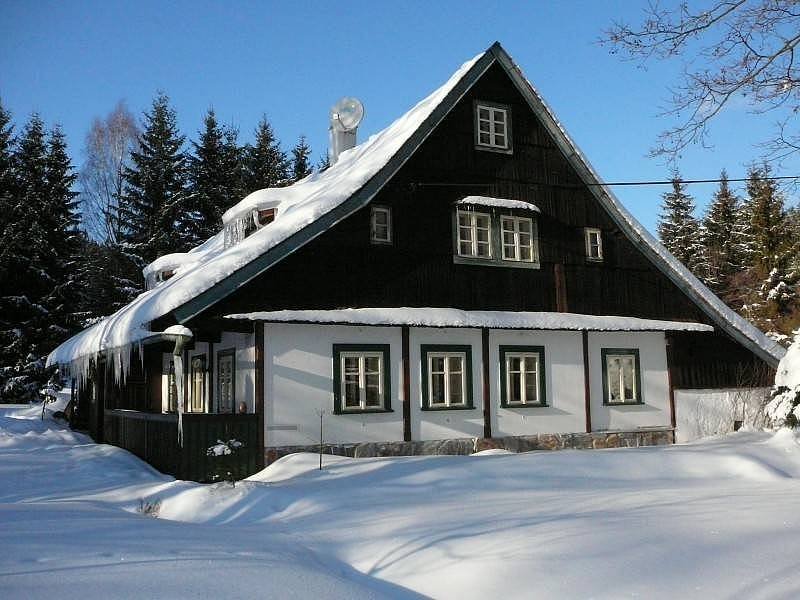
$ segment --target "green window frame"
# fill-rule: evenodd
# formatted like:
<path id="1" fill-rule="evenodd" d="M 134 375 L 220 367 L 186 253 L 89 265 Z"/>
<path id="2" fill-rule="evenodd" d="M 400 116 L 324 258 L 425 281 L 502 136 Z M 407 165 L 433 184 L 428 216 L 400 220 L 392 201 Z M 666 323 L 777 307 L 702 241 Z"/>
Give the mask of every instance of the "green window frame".
<path id="1" fill-rule="evenodd" d="M 391 378 L 390 345 L 386 344 L 334 344 L 332 353 L 333 359 L 333 381 L 334 415 L 393 412 L 391 408 Z M 379 367 L 378 378 L 380 406 L 369 406 L 367 402 L 368 375 L 375 375 L 368 371 L 367 358 L 379 358 Z M 359 406 L 346 406 L 345 397 L 348 374 L 351 378 L 354 374 L 358 380 L 349 382 L 357 384 Z M 356 359 L 358 371 L 347 374 L 346 359 Z"/>
<path id="2" fill-rule="evenodd" d="M 236 401 L 236 352 L 235 348 L 231 348 L 224 350 L 218 351 L 216 359 L 217 373 L 216 383 L 217 391 L 217 412 L 221 414 L 234 414 L 237 412 Z M 231 361 L 230 380 L 226 385 L 225 381 L 226 377 L 222 370 L 224 363 L 228 358 Z M 223 411 L 223 401 L 226 390 L 225 385 L 230 386 L 227 390 L 230 395 L 229 407 Z"/>
<path id="3" fill-rule="evenodd" d="M 422 410 L 430 411 L 443 410 L 473 410 L 472 359 L 472 345 L 462 345 L 425 344 L 420 346 L 422 401 Z M 444 401 L 440 403 L 433 403 L 433 376 L 442 376 L 442 383 L 441 387 Z M 452 403 L 452 384 L 456 377 L 459 376 L 463 401 L 459 403 Z M 432 368 L 431 359 L 444 359 L 441 370 Z M 462 359 L 460 370 L 451 359 Z"/>
<path id="4" fill-rule="evenodd" d="M 639 350 L 635 348 L 601 348 L 602 368 L 603 398 L 603 405 L 614 406 L 644 405 L 643 389 L 641 383 L 641 370 Z M 630 385 L 631 394 L 629 399 L 626 391 L 626 382 L 625 371 L 627 366 L 632 367 L 633 371 L 627 383 Z M 624 394 L 621 400 L 613 398 L 613 390 L 614 386 Z"/>
<path id="5" fill-rule="evenodd" d="M 499 351 L 500 386 L 501 408 L 534 408 L 547 406 L 546 367 L 545 350 L 544 346 L 514 345 L 500 345 Z M 535 388 L 537 397 L 535 402 L 528 401 L 527 394 L 530 387 L 527 378 L 531 371 L 523 364 L 521 366 L 519 380 L 521 401 L 517 402 L 510 399 L 510 384 L 512 379 L 509 375 L 509 362 L 510 358 L 523 358 L 522 362 L 527 363 L 528 359 L 535 359 L 536 363 Z"/>

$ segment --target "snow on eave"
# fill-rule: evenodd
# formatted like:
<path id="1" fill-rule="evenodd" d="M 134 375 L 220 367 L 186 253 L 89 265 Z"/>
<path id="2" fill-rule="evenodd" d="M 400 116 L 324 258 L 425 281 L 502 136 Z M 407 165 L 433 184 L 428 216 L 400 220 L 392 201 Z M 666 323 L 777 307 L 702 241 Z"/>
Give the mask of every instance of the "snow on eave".
<path id="1" fill-rule="evenodd" d="M 460 200 L 456 201 L 456 205 L 478 205 L 496 208 L 515 209 L 527 210 L 537 212 L 541 210 L 535 205 L 528 202 L 517 200 L 479 196 L 468 196 Z"/>
<path id="2" fill-rule="evenodd" d="M 594 169 L 539 93 L 504 49 L 497 42 L 491 50 L 500 63 L 504 67 L 528 101 L 531 108 L 541 119 L 543 123 L 584 182 L 618 225 L 645 254 L 651 253 L 650 258 L 679 288 L 683 289 L 708 316 L 733 338 L 759 356 L 763 360 L 775 368 L 786 350 L 730 308 L 700 281 L 638 222 L 616 197 L 611 189 L 604 184 Z"/>
<path id="3" fill-rule="evenodd" d="M 254 191 L 224 213 L 222 217 L 223 226 L 240 218 L 249 216 L 252 211 L 256 209 L 276 208 L 281 204 L 286 187 L 279 188 L 266 188 Z"/>
<path id="4" fill-rule="evenodd" d="M 202 258 L 199 255 L 190 253 L 173 253 L 160 256 L 150 263 L 141 271 L 146 280 L 151 275 L 166 270 L 173 270 L 185 265 L 197 262 Z"/>
<path id="5" fill-rule="evenodd" d="M 295 310 L 265 311 L 225 315 L 227 319 L 273 322 L 389 326 L 399 326 L 508 329 L 595 331 L 676 331 L 713 332 L 713 326 L 691 322 L 667 321 L 618 316 L 602 316 L 570 313 L 495 311 L 468 311 L 452 308 L 356 308 L 325 310 Z"/>

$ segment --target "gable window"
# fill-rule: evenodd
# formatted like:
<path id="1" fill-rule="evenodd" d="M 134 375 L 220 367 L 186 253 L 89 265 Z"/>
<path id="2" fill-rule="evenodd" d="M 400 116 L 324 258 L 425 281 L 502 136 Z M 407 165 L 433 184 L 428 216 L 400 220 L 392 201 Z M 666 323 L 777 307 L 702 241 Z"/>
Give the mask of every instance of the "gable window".
<path id="1" fill-rule="evenodd" d="M 604 403 L 609 405 L 622 404 L 639 404 L 643 403 L 642 397 L 639 353 L 638 349 L 613 349 L 605 348 L 601 350 L 603 370 Z"/>
<path id="2" fill-rule="evenodd" d="M 421 349 L 422 390 L 423 410 L 451 409 L 472 409 L 471 346 L 423 345 Z"/>
<path id="3" fill-rule="evenodd" d="M 229 349 L 217 353 L 217 413 L 233 414 L 235 405 L 235 349 Z"/>
<path id="4" fill-rule="evenodd" d="M 531 218 L 514 216 L 501 216 L 502 254 L 504 260 L 531 262 L 538 262 L 535 241 L 536 234 L 535 223 Z"/>
<path id="5" fill-rule="evenodd" d="M 511 152 L 511 145 L 510 108 L 506 106 L 484 102 L 475 102 L 475 140 L 477 148 L 505 152 Z"/>
<path id="6" fill-rule="evenodd" d="M 501 402 L 501 406 L 508 407 L 546 406 L 544 364 L 545 360 L 544 346 L 500 346 Z"/>
<path id="7" fill-rule="evenodd" d="M 589 260 L 602 261 L 603 259 L 602 237 L 601 230 L 596 228 L 585 228 L 585 234 L 586 256 Z"/>
<path id="8" fill-rule="evenodd" d="M 391 410 L 390 396 L 389 345 L 334 344 L 333 349 L 334 375 L 334 414 L 342 414 L 358 412 L 387 412 Z"/>
<path id="9" fill-rule="evenodd" d="M 457 216 L 458 254 L 461 256 L 477 258 L 491 258 L 491 219 L 489 214 L 470 211 L 457 210 Z"/>
<path id="10" fill-rule="evenodd" d="M 370 227 L 371 233 L 371 242 L 378 244 L 392 244 L 392 232 L 391 209 L 388 207 L 374 206 L 371 209 Z"/>
<path id="11" fill-rule="evenodd" d="M 206 358 L 204 354 L 191 357 L 190 382 L 191 397 L 188 412 L 201 413 L 205 411 L 205 386 Z"/>

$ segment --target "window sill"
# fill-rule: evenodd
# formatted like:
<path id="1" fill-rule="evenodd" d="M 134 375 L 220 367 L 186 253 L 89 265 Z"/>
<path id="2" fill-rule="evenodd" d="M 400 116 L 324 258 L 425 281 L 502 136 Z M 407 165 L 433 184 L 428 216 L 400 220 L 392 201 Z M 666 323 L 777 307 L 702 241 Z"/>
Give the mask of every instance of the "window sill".
<path id="1" fill-rule="evenodd" d="M 501 267 L 528 269 L 540 269 L 540 263 L 536 262 L 513 261 L 490 258 L 489 259 L 468 257 L 454 254 L 453 259 L 454 264 L 459 264 L 476 266 Z"/>
<path id="2" fill-rule="evenodd" d="M 489 145 L 475 144 L 474 149 L 480 151 L 484 151 L 496 153 L 500 154 L 511 155 L 513 154 L 513 148 L 505 148 L 490 146 Z"/>
<path id="3" fill-rule="evenodd" d="M 589 257 L 585 257 L 585 259 L 587 263 L 597 264 L 601 264 L 605 261 L 602 257 L 598 258 Z"/>
<path id="4" fill-rule="evenodd" d="M 435 407 L 427 406 L 422 406 L 421 409 L 423 411 L 444 411 L 467 410 L 474 410 L 474 406 L 433 406 Z"/>
<path id="5" fill-rule="evenodd" d="M 395 411 L 392 409 L 385 409 L 376 409 L 354 410 L 343 410 L 333 411 L 333 415 L 355 415 L 374 414 L 378 414 L 391 413 Z"/>
<path id="6" fill-rule="evenodd" d="M 617 407 L 636 406 L 640 406 L 645 404 L 642 400 L 634 402 L 610 402 L 604 401 L 603 404 L 605 406 Z"/>
<path id="7" fill-rule="evenodd" d="M 545 403 L 537 403 L 519 404 L 515 404 L 501 403 L 500 407 L 506 409 L 518 409 L 541 408 L 546 408 L 550 406 Z"/>
<path id="8" fill-rule="evenodd" d="M 375 246 L 379 246 L 386 247 L 393 246 L 393 241 L 391 240 L 387 240 L 389 241 L 371 239 L 370 241 L 371 245 Z"/>

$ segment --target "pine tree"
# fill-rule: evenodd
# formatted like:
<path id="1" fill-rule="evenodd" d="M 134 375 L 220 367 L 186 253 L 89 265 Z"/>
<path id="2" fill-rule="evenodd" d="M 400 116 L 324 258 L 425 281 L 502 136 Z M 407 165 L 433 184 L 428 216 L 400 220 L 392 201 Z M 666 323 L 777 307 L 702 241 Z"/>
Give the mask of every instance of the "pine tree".
<path id="1" fill-rule="evenodd" d="M 753 166 L 748 174 L 746 208 L 746 213 L 749 218 L 753 245 L 754 258 L 752 266 L 758 269 L 761 275 L 766 275 L 774 268 L 785 269 L 788 263 L 789 243 L 783 197 L 774 180 L 769 178 L 770 170 L 768 166 L 758 168 Z"/>
<path id="2" fill-rule="evenodd" d="M 721 171 L 719 187 L 715 193 L 703 220 L 702 239 L 706 261 L 704 277 L 707 284 L 717 293 L 723 293 L 729 289 L 731 277 L 741 269 L 740 262 L 736 252 L 735 236 L 736 230 L 737 213 L 739 209 L 739 200 L 730 189 L 727 174 L 725 170 Z"/>
<path id="3" fill-rule="evenodd" d="M 183 243 L 190 247 L 198 245 L 219 231 L 222 225 L 222 215 L 228 207 L 239 200 L 241 186 L 239 156 L 235 129 L 224 129 L 219 126 L 214 111 L 209 109 L 204 121 L 204 129 L 200 134 L 199 142 L 193 142 L 194 154 L 189 158 L 188 181 L 188 204 L 191 208 L 178 217 L 178 230 Z"/>
<path id="4" fill-rule="evenodd" d="M 658 227 L 659 237 L 666 248 L 691 271 L 699 271 L 700 259 L 703 255 L 698 224 L 693 214 L 695 208 L 693 198 L 687 194 L 685 185 L 681 180 L 679 174 L 675 172 L 672 178 L 672 191 L 663 194 L 662 213 L 659 220 Z"/>
<path id="5" fill-rule="evenodd" d="M 244 160 L 243 189 L 245 194 L 264 188 L 286 185 L 288 178 L 288 165 L 286 155 L 281 149 L 266 116 L 263 116 L 256 129 L 254 144 L 246 146 L 243 150 Z"/>
<path id="6" fill-rule="evenodd" d="M 169 97 L 160 92 L 154 100 L 150 111 L 144 114 L 143 132 L 139 139 L 138 149 L 131 154 L 132 167 L 125 167 L 125 188 L 120 203 L 120 218 L 124 228 L 121 237 L 125 250 L 141 268 L 162 254 L 188 250 L 175 233 L 177 219 L 187 210 L 186 177 L 186 156 L 183 149 L 185 139 L 178 131 L 176 114 L 169 104 Z"/>
<path id="7" fill-rule="evenodd" d="M 306 140 L 305 136 L 301 135 L 297 143 L 291 150 L 291 169 L 290 174 L 292 182 L 294 182 L 304 178 L 312 172 L 312 168 L 310 162 L 311 149 Z"/>

